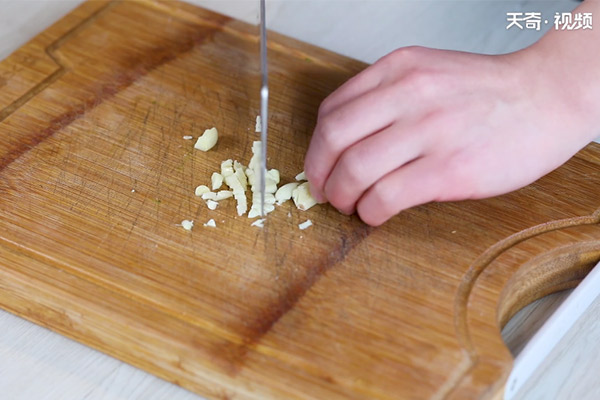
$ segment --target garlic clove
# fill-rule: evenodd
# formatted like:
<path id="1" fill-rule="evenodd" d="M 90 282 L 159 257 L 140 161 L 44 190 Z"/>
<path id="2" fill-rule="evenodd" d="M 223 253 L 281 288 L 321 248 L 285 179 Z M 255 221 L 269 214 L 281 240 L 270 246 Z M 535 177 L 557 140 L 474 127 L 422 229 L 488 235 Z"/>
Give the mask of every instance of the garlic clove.
<path id="1" fill-rule="evenodd" d="M 194 222 L 191 220 L 183 220 L 181 223 L 182 228 L 188 231 L 189 231 L 193 228 Z"/>
<path id="2" fill-rule="evenodd" d="M 300 184 L 296 182 L 292 182 L 284 185 L 279 188 L 275 194 L 275 198 L 278 204 L 280 205 L 289 200 L 292 198 L 292 193 Z"/>
<path id="3" fill-rule="evenodd" d="M 207 200 L 206 205 L 207 203 L 207 207 L 211 210 L 215 210 L 217 207 L 219 203 L 217 201 L 211 200 Z"/>
<path id="4" fill-rule="evenodd" d="M 312 221 L 310 219 L 304 222 L 299 224 L 298 226 L 300 230 L 304 230 L 313 225 Z"/>
<path id="5" fill-rule="evenodd" d="M 214 172 L 211 176 L 212 191 L 213 190 L 218 190 L 222 185 L 223 181 L 223 177 L 220 173 L 216 172 Z"/>
<path id="6" fill-rule="evenodd" d="M 203 134 L 198 138 L 194 148 L 205 152 L 211 149 L 216 145 L 218 138 L 218 133 L 217 129 L 213 127 L 213 128 L 205 130 Z"/>
<path id="7" fill-rule="evenodd" d="M 224 190 L 220 190 L 222 191 L 217 192 L 214 200 L 216 201 L 220 201 L 234 196 L 232 191 Z"/>
<path id="8" fill-rule="evenodd" d="M 201 196 L 205 193 L 210 192 L 210 189 L 205 185 L 200 185 L 196 187 L 195 191 L 195 195 L 197 196 Z"/>
<path id="9" fill-rule="evenodd" d="M 201 197 L 202 197 L 203 200 L 211 200 L 216 201 L 216 198 L 217 194 L 213 192 L 205 192 L 207 193 L 203 193 Z"/>
<path id="10" fill-rule="evenodd" d="M 314 206 L 317 202 L 312 196 L 309 189 L 308 182 L 304 182 L 294 189 L 292 193 L 292 197 L 295 204 L 297 208 L 303 211 L 307 210 Z"/>

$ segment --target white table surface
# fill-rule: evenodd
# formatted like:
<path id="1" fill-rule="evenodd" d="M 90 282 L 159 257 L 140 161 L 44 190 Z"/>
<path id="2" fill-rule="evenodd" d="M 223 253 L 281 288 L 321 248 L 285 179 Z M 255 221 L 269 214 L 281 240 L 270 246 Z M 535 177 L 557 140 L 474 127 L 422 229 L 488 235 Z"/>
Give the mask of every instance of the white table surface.
<path id="1" fill-rule="evenodd" d="M 542 32 L 506 30 L 506 13 L 516 11 L 538 11 L 551 21 L 554 11 L 569 11 L 578 4 L 570 0 L 559 1 L 527 0 L 522 1 L 380 0 L 268 0 L 268 28 L 370 63 L 395 48 L 414 44 L 435 47 L 493 54 L 514 51 L 535 41 Z M 150 399 L 200 399 L 200 397 L 101 353 L 0 310 L 0 398 L 13 400 Z M 600 384 L 596 373 L 590 375 L 587 371 L 598 371 L 600 366 L 599 347 L 594 345 L 600 337 L 600 325 L 596 321 L 600 311 L 600 300 L 597 300 L 553 352 L 554 356 L 527 386 L 527 399 L 600 399 Z M 0 0 L 0 60 L 5 57 L 76 6 L 81 0 Z M 257 22 L 257 2 L 248 0 L 194 0 L 193 2 L 249 22 Z M 557 378 L 562 388 L 560 397 L 556 397 L 547 389 L 556 387 Z M 579 388 L 579 392 L 569 391 L 568 387 Z M 568 394 L 577 392 L 577 397 Z"/>

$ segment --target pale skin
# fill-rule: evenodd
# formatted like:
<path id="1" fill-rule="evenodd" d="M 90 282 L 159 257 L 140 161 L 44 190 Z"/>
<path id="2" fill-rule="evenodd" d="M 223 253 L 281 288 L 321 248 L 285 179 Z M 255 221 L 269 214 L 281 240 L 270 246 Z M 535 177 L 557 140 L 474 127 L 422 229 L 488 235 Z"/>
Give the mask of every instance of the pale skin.
<path id="1" fill-rule="evenodd" d="M 487 198 L 513 191 L 529 184 L 558 167 L 600 134 L 600 26 L 591 30 L 560 31 L 552 29 L 536 44 L 515 53 L 493 56 L 415 47 L 402 48 L 384 57 L 348 81 L 324 100 L 319 109 L 317 124 L 305 160 L 305 171 L 314 197 L 321 201 L 327 201 L 344 214 L 356 213 L 368 225 L 380 225 L 403 210 L 429 202 Z M 600 20 L 600 0 L 587 0 L 572 12 L 590 12 Z"/>

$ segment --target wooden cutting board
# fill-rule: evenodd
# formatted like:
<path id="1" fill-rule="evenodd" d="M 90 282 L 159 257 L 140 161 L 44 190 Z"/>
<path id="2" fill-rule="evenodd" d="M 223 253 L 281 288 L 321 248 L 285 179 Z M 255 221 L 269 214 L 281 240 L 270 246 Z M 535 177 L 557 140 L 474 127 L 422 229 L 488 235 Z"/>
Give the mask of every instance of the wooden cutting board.
<path id="1" fill-rule="evenodd" d="M 325 205 L 301 213 L 289 202 L 272 213 L 264 230 L 251 226 L 248 217 L 236 217 L 234 201 L 225 201 L 213 212 L 193 193 L 196 185 L 208 183 L 222 160 L 232 157 L 248 164 L 260 100 L 257 28 L 175 1 L 86 2 L 0 64 L 0 303 L 3 308 L 213 399 L 466 399 L 499 397 L 513 361 L 499 334 L 504 323 L 525 304 L 554 291 L 574 286 L 600 258 L 600 147 L 593 143 L 560 169 L 518 192 L 488 200 L 426 205 L 404 212 L 376 230 Z M 281 169 L 283 183 L 291 181 L 301 168 L 320 100 L 366 65 L 273 33 L 270 37 L 271 133 L 269 166 Z M 194 142 L 181 139 L 184 135 L 197 136 L 214 125 L 222 135 L 216 148 L 207 153 L 192 150 Z M 186 218 L 197 223 L 190 233 L 176 225 Z M 297 225 L 310 217 L 315 226 L 301 232 Z M 217 220 L 216 229 L 202 226 L 210 218 Z"/>

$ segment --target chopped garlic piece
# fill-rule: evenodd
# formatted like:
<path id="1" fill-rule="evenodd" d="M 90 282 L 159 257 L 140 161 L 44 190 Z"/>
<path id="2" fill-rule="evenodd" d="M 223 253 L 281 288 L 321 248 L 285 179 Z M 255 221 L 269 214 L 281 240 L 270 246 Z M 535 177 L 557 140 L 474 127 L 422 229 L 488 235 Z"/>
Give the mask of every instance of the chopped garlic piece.
<path id="1" fill-rule="evenodd" d="M 189 231 L 193 228 L 193 221 L 191 220 L 183 220 L 181 223 L 182 228 Z"/>
<path id="2" fill-rule="evenodd" d="M 247 201 L 244 189 L 237 176 L 238 175 L 230 175 L 225 177 L 225 183 L 232 189 L 234 197 L 237 203 L 237 212 L 239 216 L 245 214 L 247 210 Z"/>
<path id="3" fill-rule="evenodd" d="M 304 171 L 302 171 L 302 172 L 297 175 L 296 175 L 295 179 L 298 181 L 306 180 L 306 176 Z"/>
<path id="4" fill-rule="evenodd" d="M 217 192 L 214 200 L 218 201 L 223 200 L 229 198 L 233 196 L 233 192 L 231 191 L 226 190 L 222 190 L 218 192 Z"/>
<path id="5" fill-rule="evenodd" d="M 183 139 L 186 140 L 192 140 L 193 138 L 193 136 L 187 135 L 183 136 Z"/>
<path id="6" fill-rule="evenodd" d="M 195 190 L 195 195 L 197 196 L 201 196 L 205 193 L 211 192 L 210 191 L 210 189 L 205 185 L 199 185 Z"/>
<path id="7" fill-rule="evenodd" d="M 265 185 L 265 193 L 268 194 L 272 194 L 276 193 L 277 189 L 277 185 L 275 183 L 267 181 Z"/>
<path id="8" fill-rule="evenodd" d="M 261 216 L 261 211 L 259 208 L 252 206 L 248 214 L 248 218 L 251 218 L 249 219 L 255 218 Z"/>
<path id="9" fill-rule="evenodd" d="M 267 178 L 268 178 L 276 184 L 278 184 L 280 181 L 280 174 L 278 170 L 276 169 L 272 169 L 267 171 Z"/>
<path id="10" fill-rule="evenodd" d="M 258 201 L 260 201 L 261 197 L 261 195 L 260 191 L 253 191 L 252 194 L 252 199 Z M 266 193 L 265 194 L 265 202 L 269 196 L 274 198 L 274 194 Z"/>
<path id="11" fill-rule="evenodd" d="M 260 206 L 261 202 L 261 196 L 259 192 L 254 192 L 252 199 L 252 206 L 249 212 L 248 217 L 250 218 L 254 218 L 261 215 L 261 210 Z M 275 198 L 273 194 L 266 193 L 265 196 L 264 209 L 265 215 L 273 211 L 274 211 Z"/>
<path id="12" fill-rule="evenodd" d="M 215 223 L 214 219 L 211 219 L 205 223 L 204 226 L 207 227 L 216 227 L 216 223 Z"/>
<path id="13" fill-rule="evenodd" d="M 262 148 L 261 141 L 255 141 L 253 142 L 252 151 L 253 155 L 248 165 L 248 167 L 256 172 L 259 172 L 261 167 L 261 158 Z"/>
<path id="14" fill-rule="evenodd" d="M 262 131 L 261 116 L 259 115 L 256 117 L 255 132 L 260 132 Z"/>
<path id="15" fill-rule="evenodd" d="M 318 203 L 312 196 L 309 189 L 308 182 L 303 182 L 305 183 L 300 184 L 297 188 L 293 190 L 292 195 L 293 200 L 297 208 L 304 211 L 307 210 Z"/>
<path id="16" fill-rule="evenodd" d="M 272 194 L 273 194 L 277 191 L 277 187 L 276 184 L 268 180 L 265 183 L 265 193 Z M 252 187 L 251 186 L 251 191 L 256 193 L 260 193 L 260 183 L 258 179 Z"/>
<path id="17" fill-rule="evenodd" d="M 262 228 L 264 227 L 264 223 L 266 219 L 264 218 L 254 221 L 251 225 L 252 226 L 254 226 Z"/>
<path id="18" fill-rule="evenodd" d="M 301 223 L 298 225 L 300 230 L 304 230 L 313 225 L 312 221 L 310 219 L 306 221 L 302 223 Z"/>
<path id="19" fill-rule="evenodd" d="M 217 193 L 212 192 L 208 191 L 210 192 L 203 193 L 201 196 L 203 200 L 211 200 L 216 201 L 217 195 Z"/>
<path id="20" fill-rule="evenodd" d="M 234 172 L 239 181 L 242 185 L 243 189 L 246 190 L 248 182 L 247 177 L 244 171 L 245 167 L 240 163 L 238 161 L 234 161 Z"/>
<path id="21" fill-rule="evenodd" d="M 292 193 L 299 185 L 300 184 L 296 182 L 292 182 L 284 185 L 279 188 L 275 194 L 275 198 L 277 202 L 278 206 L 289 200 L 292 198 Z"/>
<path id="22" fill-rule="evenodd" d="M 221 174 L 225 179 L 228 175 L 229 176 L 234 174 L 233 164 L 233 160 L 229 159 L 224 161 L 221 164 Z"/>
<path id="23" fill-rule="evenodd" d="M 260 216 L 261 216 L 260 203 L 260 199 L 253 204 L 248 214 L 248 218 L 254 218 Z M 265 203 L 264 206 L 264 211 L 265 215 L 273 211 L 274 211 L 275 207 L 274 204 L 269 204 Z"/>
<path id="24" fill-rule="evenodd" d="M 270 193 L 265 193 L 264 200 L 265 204 L 275 204 L 276 200 L 274 194 Z M 257 202 L 256 206 L 258 207 L 260 204 L 261 199 L 261 195 L 260 192 L 254 192 L 252 196 L 252 199 L 253 203 Z"/>
<path id="25" fill-rule="evenodd" d="M 214 172 L 211 176 L 212 190 L 217 190 L 222 186 L 223 180 L 223 176 L 217 172 Z"/>
<path id="26" fill-rule="evenodd" d="M 218 202 L 211 200 L 207 200 L 207 207 L 211 210 L 215 210 L 217 208 L 218 204 Z"/>
<path id="27" fill-rule="evenodd" d="M 245 196 L 244 198 L 239 200 L 236 207 L 236 210 L 238 214 L 238 216 L 241 216 L 246 213 L 247 209 L 247 202 Z"/>
<path id="28" fill-rule="evenodd" d="M 265 179 L 265 190 L 264 203 L 261 208 L 262 198 L 260 192 L 261 159 L 262 147 L 261 141 L 254 141 L 252 147 L 253 155 L 246 170 L 246 175 L 248 178 L 248 182 L 251 186 L 252 198 L 252 205 L 248 216 L 250 219 L 261 215 L 261 210 L 266 214 L 274 210 L 275 197 L 274 196 L 277 190 L 277 183 L 279 183 L 280 175 L 278 170 L 272 169 L 266 172 Z"/>
<path id="29" fill-rule="evenodd" d="M 199 137 L 194 147 L 195 148 L 202 151 L 207 151 L 211 149 L 216 145 L 218 138 L 218 133 L 217 129 L 213 127 L 213 128 L 205 130 L 203 134 Z"/>
<path id="30" fill-rule="evenodd" d="M 236 175 L 230 175 L 226 177 L 225 178 L 225 182 L 232 190 L 235 197 L 236 192 L 241 193 L 245 192 L 244 191 L 243 187 L 238 178 Z"/>

